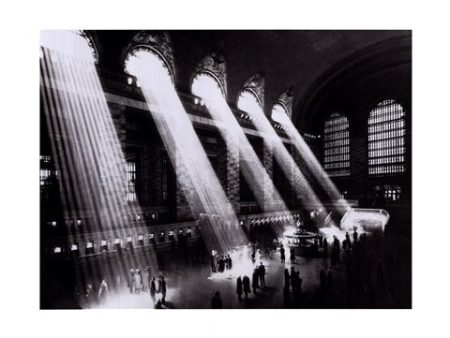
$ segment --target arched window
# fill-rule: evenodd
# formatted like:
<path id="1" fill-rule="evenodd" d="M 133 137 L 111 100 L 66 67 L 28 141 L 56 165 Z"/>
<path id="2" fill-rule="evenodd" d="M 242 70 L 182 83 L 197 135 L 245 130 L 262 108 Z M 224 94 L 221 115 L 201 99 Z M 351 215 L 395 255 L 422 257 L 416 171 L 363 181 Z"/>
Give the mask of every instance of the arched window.
<path id="1" fill-rule="evenodd" d="M 165 78 L 168 73 L 171 81 L 174 82 L 175 70 L 175 64 L 172 43 L 168 33 L 161 31 L 154 31 L 150 32 L 146 31 L 140 31 L 134 35 L 128 45 L 123 52 L 124 58 L 122 61 L 124 70 L 129 74 L 135 76 L 137 72 L 141 72 L 141 76 L 145 71 L 146 74 L 153 73 L 151 77 L 157 80 L 158 76 L 162 76 Z M 146 86 L 148 83 L 137 84 L 141 86 Z M 165 69 L 161 71 L 161 64 Z"/>
<path id="2" fill-rule="evenodd" d="M 93 64 L 98 61 L 98 55 L 92 39 L 85 31 L 77 30 L 64 30 L 60 31 L 54 30 L 45 30 L 41 32 L 41 46 L 59 53 L 79 61 L 85 61 Z"/>
<path id="3" fill-rule="evenodd" d="M 191 89 L 193 94 L 203 99 L 209 103 L 214 104 L 220 102 L 224 102 L 225 98 L 224 99 L 223 93 L 217 80 L 211 75 L 207 73 L 197 73 L 193 79 Z"/>
<path id="4" fill-rule="evenodd" d="M 246 112 L 252 115 L 256 113 L 263 113 L 262 109 L 255 94 L 252 92 L 248 90 L 243 90 L 239 96 L 237 103 L 237 107 L 241 110 Z"/>
<path id="5" fill-rule="evenodd" d="M 275 103 L 273 106 L 272 110 L 271 117 L 274 122 L 279 122 L 277 123 L 283 124 L 286 118 L 289 116 L 287 111 L 285 107 L 281 104 L 279 103 Z"/>
<path id="6" fill-rule="evenodd" d="M 152 88 L 152 86 L 157 85 L 162 79 L 171 78 L 170 72 L 163 60 L 155 53 L 150 49 L 141 48 L 141 49 L 132 50 L 127 56 L 124 62 L 125 72 L 138 78 L 137 82 L 138 86 L 146 88 Z"/>
<path id="7" fill-rule="evenodd" d="M 346 176 L 350 175 L 350 157 L 349 134 L 349 125 L 347 117 L 338 113 L 334 113 L 325 121 L 324 132 L 324 167 L 328 174 L 335 177 L 340 176 Z"/>
<path id="8" fill-rule="evenodd" d="M 370 113 L 368 124 L 368 166 L 370 175 L 385 175 L 401 173 L 405 172 L 405 137 L 405 119 L 404 121 L 405 114 L 402 106 L 393 100 L 384 100 L 378 104 Z"/>

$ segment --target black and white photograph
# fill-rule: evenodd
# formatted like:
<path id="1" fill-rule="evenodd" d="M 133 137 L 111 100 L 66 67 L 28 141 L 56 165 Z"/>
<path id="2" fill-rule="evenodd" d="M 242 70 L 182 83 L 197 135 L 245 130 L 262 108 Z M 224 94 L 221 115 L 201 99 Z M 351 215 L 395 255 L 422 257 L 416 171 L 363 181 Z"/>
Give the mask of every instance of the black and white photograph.
<path id="1" fill-rule="evenodd" d="M 212 30 L 95 30 L 42 30 L 40 44 L 40 296 L 42 309 L 117 309 L 138 308 L 161 309 L 281 309 L 304 308 L 319 309 L 402 309 L 411 307 L 411 31 L 407 30 Z"/>
<path id="2" fill-rule="evenodd" d="M 167 0 L 163 1 L 19 0 L 0 4 L 2 80 L 0 84 L 1 103 L 2 186 L 0 260 L 1 337 L 102 338 L 147 336 L 176 338 L 355 337 L 448 337 L 449 269 L 450 230 L 447 214 L 450 188 L 448 152 L 450 55 L 448 11 L 442 1 L 421 3 L 402 0 L 356 1 L 249 1 Z"/>

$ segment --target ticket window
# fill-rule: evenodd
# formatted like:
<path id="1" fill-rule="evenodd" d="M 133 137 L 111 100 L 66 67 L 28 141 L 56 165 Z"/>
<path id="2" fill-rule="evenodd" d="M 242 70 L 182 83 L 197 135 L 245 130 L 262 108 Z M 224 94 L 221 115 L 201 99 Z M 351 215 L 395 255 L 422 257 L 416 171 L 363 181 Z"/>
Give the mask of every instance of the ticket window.
<path id="1" fill-rule="evenodd" d="M 87 255 L 92 254 L 94 254 L 94 245 L 93 241 L 89 240 L 86 244 L 86 253 Z"/>
<path id="2" fill-rule="evenodd" d="M 108 251 L 108 241 L 106 239 L 102 239 L 101 242 L 101 251 Z"/>
<path id="3" fill-rule="evenodd" d="M 55 246 L 53 249 L 53 253 L 56 254 L 61 254 L 62 252 L 62 248 L 59 246 Z"/>
<path id="4" fill-rule="evenodd" d="M 160 232 L 159 237 L 159 242 L 164 242 L 165 240 L 165 232 Z"/>
<path id="5" fill-rule="evenodd" d="M 72 254 L 76 255 L 80 254 L 79 253 L 78 243 L 72 243 L 70 247 L 70 250 Z"/>
<path id="6" fill-rule="evenodd" d="M 174 231 L 169 231 L 168 236 L 169 241 L 174 242 L 175 240 L 175 238 Z"/>
<path id="7" fill-rule="evenodd" d="M 120 251 L 121 249 L 121 242 L 120 238 L 115 238 L 114 241 L 114 246 L 117 251 Z"/>
<path id="8" fill-rule="evenodd" d="M 130 249 L 134 248 L 133 247 L 133 241 L 132 236 L 127 236 L 127 247 Z"/>
<path id="9" fill-rule="evenodd" d="M 186 236 L 187 238 L 191 238 L 192 236 L 192 232 L 191 228 L 187 228 L 186 232 Z"/>
<path id="10" fill-rule="evenodd" d="M 181 238 L 180 239 L 184 237 L 183 229 L 179 229 L 178 232 L 177 236 L 179 237 L 177 238 Z"/>
<path id="11" fill-rule="evenodd" d="M 138 240 L 139 246 L 144 246 L 144 235 L 140 234 L 138 237 Z"/>
<path id="12" fill-rule="evenodd" d="M 149 236 L 149 243 L 151 244 L 155 244 L 155 235 L 152 233 L 150 233 Z"/>

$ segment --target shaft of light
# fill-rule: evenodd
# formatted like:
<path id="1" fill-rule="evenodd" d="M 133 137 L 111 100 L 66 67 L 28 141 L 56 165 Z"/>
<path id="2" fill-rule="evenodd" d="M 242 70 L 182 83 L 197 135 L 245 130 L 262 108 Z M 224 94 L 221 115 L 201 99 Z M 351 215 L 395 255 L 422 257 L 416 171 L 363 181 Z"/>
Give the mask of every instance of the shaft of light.
<path id="1" fill-rule="evenodd" d="M 257 102 L 255 96 L 248 91 L 244 91 L 241 95 L 238 101 L 238 108 L 246 112 L 250 115 L 255 126 L 260 132 L 264 134 L 268 141 L 273 143 L 274 156 L 280 167 L 284 173 L 290 180 L 290 182 L 295 191 L 297 196 L 303 203 L 307 207 L 323 209 L 323 206 L 308 182 L 287 150 L 285 146 L 265 115 L 263 111 Z M 322 220 L 316 219 L 316 223 L 319 227 L 323 226 Z"/>
<path id="2" fill-rule="evenodd" d="M 115 236 L 123 238 L 127 235 L 137 235 L 137 229 L 131 224 L 133 216 L 140 212 L 139 204 L 131 205 L 126 202 L 127 186 L 124 157 L 99 79 L 96 71 L 93 54 L 86 40 L 76 32 L 68 31 L 43 31 L 41 35 L 42 54 L 41 61 L 41 90 L 46 121 L 52 136 L 51 143 L 57 169 L 61 174 L 61 191 L 65 209 L 71 211 L 70 215 L 72 220 L 82 215 L 90 219 L 88 232 L 112 230 Z M 107 276 L 114 277 L 119 271 L 123 274 L 127 267 L 148 264 L 155 265 L 154 256 L 150 255 L 139 261 L 133 258 L 125 262 L 121 260 L 113 266 L 96 266 L 94 272 L 84 271 L 85 279 L 93 272 L 95 278 Z M 69 241 L 79 234 L 70 234 Z M 83 232 L 84 240 L 88 240 Z"/>
<path id="3" fill-rule="evenodd" d="M 177 178 L 185 194 L 194 216 L 200 218 L 202 229 L 202 233 L 209 248 L 226 251 L 245 242 L 245 237 L 238 224 L 237 218 L 202 146 L 199 139 L 171 81 L 169 74 L 161 59 L 151 52 L 146 50 L 135 50 L 128 58 L 125 66 L 128 73 L 135 76 L 142 91 L 173 166 L 177 172 Z"/>
<path id="4" fill-rule="evenodd" d="M 331 180 L 315 156 L 310 148 L 306 143 L 303 138 L 293 124 L 290 118 L 285 113 L 277 114 L 281 121 L 279 121 L 284 127 L 292 143 L 303 161 L 310 170 L 329 197 L 332 203 L 339 201 L 339 207 L 346 210 L 350 207 L 346 200 L 341 199 L 341 194 L 335 185 Z"/>
<path id="5" fill-rule="evenodd" d="M 287 208 L 283 200 L 274 186 L 272 180 L 269 176 L 248 140 L 227 103 L 217 83 L 211 76 L 204 74 L 198 74 L 194 79 L 192 86 L 192 93 L 202 98 L 205 103 L 208 110 L 214 119 L 225 123 L 225 128 L 219 128 L 223 138 L 226 140 L 227 146 L 233 149 L 239 149 L 242 164 L 241 168 L 244 176 L 253 192 L 259 204 L 265 212 L 280 211 L 287 212 Z"/>

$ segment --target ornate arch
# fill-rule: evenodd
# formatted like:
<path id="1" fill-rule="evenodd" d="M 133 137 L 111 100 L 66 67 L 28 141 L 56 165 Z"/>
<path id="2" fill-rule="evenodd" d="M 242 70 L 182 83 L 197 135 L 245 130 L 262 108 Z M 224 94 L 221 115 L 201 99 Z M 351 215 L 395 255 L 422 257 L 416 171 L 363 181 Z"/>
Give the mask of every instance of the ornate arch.
<path id="1" fill-rule="evenodd" d="M 248 91 L 252 93 L 256 98 L 261 108 L 264 109 L 264 97 L 265 79 L 263 74 L 261 72 L 250 77 L 244 84 L 243 88 L 239 93 L 239 97 L 243 91 Z"/>
<path id="2" fill-rule="evenodd" d="M 175 78 L 175 63 L 172 42 L 167 32 L 161 31 L 154 31 L 150 32 L 146 31 L 141 31 L 136 33 L 122 53 L 122 66 L 124 70 L 127 60 L 134 52 L 142 50 L 149 50 L 161 58 L 171 77 L 173 82 Z"/>
<path id="3" fill-rule="evenodd" d="M 198 74 L 205 73 L 213 77 L 217 82 L 225 98 L 227 98 L 227 73 L 225 60 L 223 56 L 219 54 L 213 53 L 204 57 L 199 63 L 196 67 L 190 81 L 192 87 L 193 80 Z"/>
<path id="4" fill-rule="evenodd" d="M 274 104 L 279 104 L 284 107 L 290 119 L 292 117 L 293 97 L 292 88 L 290 88 L 280 94 L 277 100 Z"/>
<path id="5" fill-rule="evenodd" d="M 96 64 L 99 62 L 99 57 L 98 50 L 95 43 L 93 38 L 91 34 L 90 34 L 85 30 L 78 30 L 74 31 L 79 35 L 85 39 L 88 45 L 91 50 Z"/>

